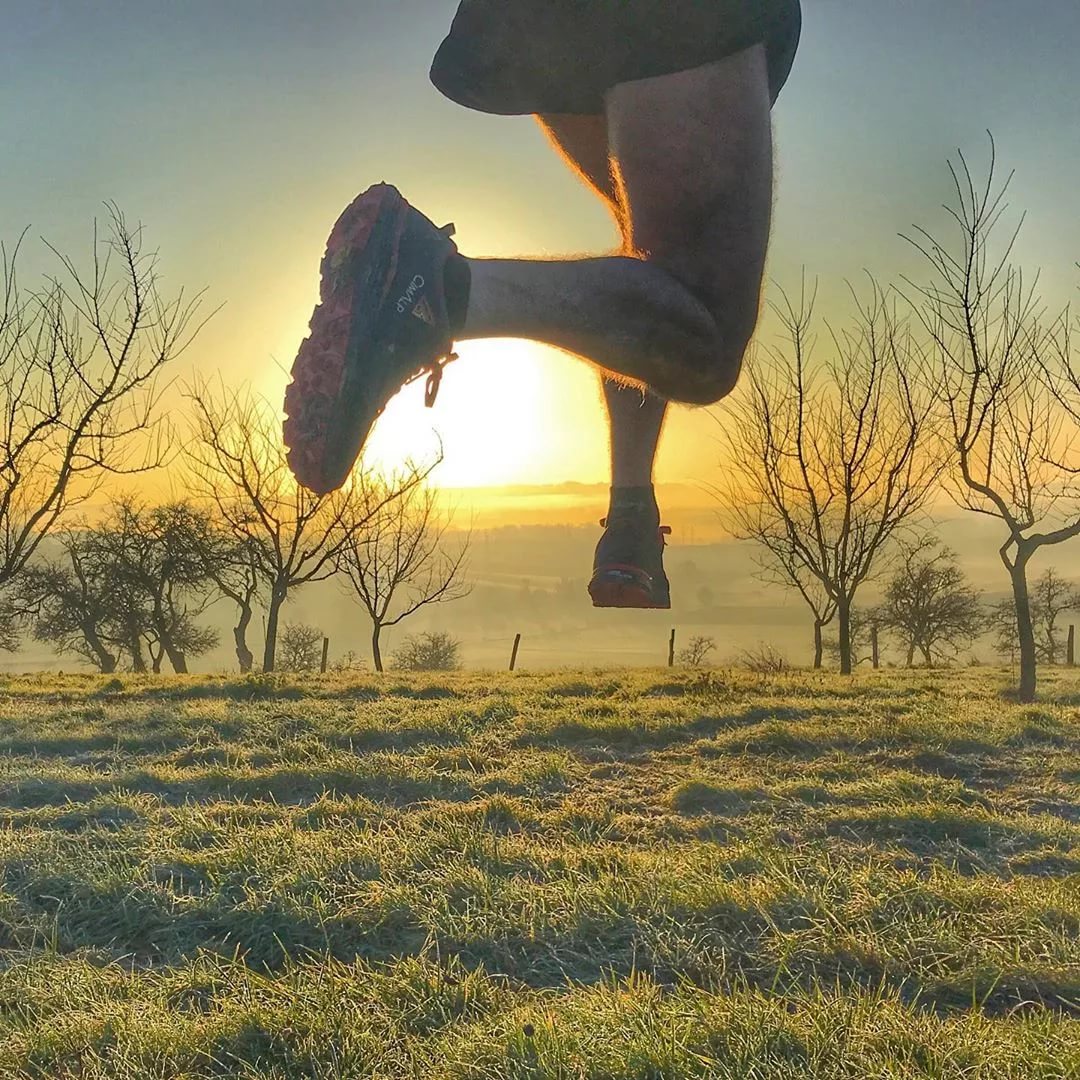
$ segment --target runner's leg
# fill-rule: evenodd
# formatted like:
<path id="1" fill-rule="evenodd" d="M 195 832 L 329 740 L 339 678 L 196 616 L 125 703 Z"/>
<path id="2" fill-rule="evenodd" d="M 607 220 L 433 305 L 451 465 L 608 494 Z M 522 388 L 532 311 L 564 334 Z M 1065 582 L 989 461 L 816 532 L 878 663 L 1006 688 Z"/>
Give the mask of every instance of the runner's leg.
<path id="1" fill-rule="evenodd" d="M 603 374 L 601 381 L 610 426 L 612 505 L 627 491 L 652 488 L 655 455 L 667 408 L 666 400 Z M 538 117 L 541 127 L 568 164 L 603 202 L 615 220 L 623 237 L 623 251 L 632 250 L 629 243 L 630 225 L 626 211 L 620 204 L 610 157 L 606 117 L 597 115 L 557 115 Z"/>
<path id="2" fill-rule="evenodd" d="M 666 398 L 705 404 L 727 395 L 736 383 L 745 349 L 756 324 L 772 202 L 770 97 L 764 47 L 756 46 L 734 56 L 688 71 L 619 85 L 607 95 L 607 119 L 619 201 L 629 212 L 631 252 L 622 256 L 571 261 L 471 260 L 472 292 L 463 337 L 519 336 L 549 343 L 591 360 L 610 373 L 651 387 Z"/>

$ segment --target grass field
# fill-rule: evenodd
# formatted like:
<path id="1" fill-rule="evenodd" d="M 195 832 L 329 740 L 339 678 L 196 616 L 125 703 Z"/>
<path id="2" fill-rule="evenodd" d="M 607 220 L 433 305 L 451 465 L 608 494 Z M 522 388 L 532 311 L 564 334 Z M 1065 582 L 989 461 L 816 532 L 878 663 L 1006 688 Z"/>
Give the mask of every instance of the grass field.
<path id="1" fill-rule="evenodd" d="M 941 1077 L 987 1080 L 1080 1077 L 1080 679 L 1048 680 L 1044 705 L 1020 708 L 1002 695 L 1008 676 L 983 669 L 954 674 L 763 678 L 743 673 L 639 673 L 286 680 L 7 679 L 0 687 L 0 1077 L 740 1078 Z"/>

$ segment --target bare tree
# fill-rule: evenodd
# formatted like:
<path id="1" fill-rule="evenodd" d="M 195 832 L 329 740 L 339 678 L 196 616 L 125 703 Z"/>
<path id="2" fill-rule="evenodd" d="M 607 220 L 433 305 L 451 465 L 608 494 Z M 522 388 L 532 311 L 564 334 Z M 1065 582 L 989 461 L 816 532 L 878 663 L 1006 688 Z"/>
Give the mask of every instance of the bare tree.
<path id="1" fill-rule="evenodd" d="M 0 594 L 0 651 L 15 652 L 20 648 L 23 640 L 23 628 L 25 624 L 25 620 L 19 607 L 17 599 L 9 594 Z"/>
<path id="2" fill-rule="evenodd" d="M 58 526 L 67 511 L 91 498 L 107 474 L 136 474 L 160 465 L 167 455 L 155 415 L 161 369 L 183 352 L 198 331 L 199 296 L 189 302 L 182 291 L 169 300 L 159 293 L 156 255 L 144 250 L 141 226 L 130 227 L 116 206 L 109 205 L 106 233 L 94 232 L 91 270 L 82 273 L 72 260 L 49 247 L 59 262 L 59 274 L 34 290 L 24 291 L 15 274 L 22 239 L 10 253 L 0 244 L 2 274 L 0 306 L 0 585 L 11 581 L 25 567 L 44 538 Z"/>
<path id="3" fill-rule="evenodd" d="M 118 594 L 112 583 L 100 576 L 92 539 L 85 529 L 67 528 L 56 534 L 61 556 L 47 560 L 36 560 L 23 569 L 13 586 L 14 603 L 21 616 L 29 625 L 35 639 L 52 645 L 58 652 L 74 654 L 92 662 L 102 673 L 111 674 L 116 670 L 120 659 L 118 634 L 119 616 Z"/>
<path id="4" fill-rule="evenodd" d="M 400 670 L 413 671 L 452 671 L 461 669 L 460 653 L 461 643 L 446 632 L 428 632 L 423 634 L 408 636 L 394 655 L 394 667 Z"/>
<path id="5" fill-rule="evenodd" d="M 322 644 L 324 639 L 323 631 L 319 628 L 307 625 L 290 623 L 285 626 L 281 634 L 278 661 L 279 666 L 282 670 L 294 672 L 308 672 L 317 670 L 321 663 Z"/>
<path id="6" fill-rule="evenodd" d="M 360 535 L 383 507 L 423 480 L 429 470 L 411 470 L 399 488 L 381 487 L 357 479 L 330 496 L 318 496 L 297 484 L 290 472 L 281 440 L 279 416 L 274 408 L 248 391 L 236 392 L 198 380 L 185 391 L 193 411 L 193 432 L 186 451 L 193 489 L 250 555 L 252 570 L 264 587 L 268 605 L 262 670 L 274 671 L 281 609 L 291 592 L 304 585 L 328 579 L 338 571 L 340 555 L 356 536 Z"/>
<path id="7" fill-rule="evenodd" d="M 1029 604 L 1038 659 L 1052 666 L 1056 665 L 1061 657 L 1062 647 L 1058 639 L 1058 619 L 1066 612 L 1080 610 L 1080 591 L 1075 584 L 1061 578 L 1055 568 L 1050 567 L 1037 579 L 1030 591 Z M 1014 659 L 1018 651 L 1019 641 L 1015 604 L 1010 599 L 999 602 L 992 609 L 990 623 L 997 633 L 996 648 L 1003 656 Z"/>
<path id="8" fill-rule="evenodd" d="M 91 530 L 97 559 L 110 586 L 130 598 L 132 613 L 140 612 L 143 624 L 142 636 L 147 640 L 153 672 L 158 673 L 165 657 L 178 675 L 188 673 L 187 657 L 207 652 L 217 644 L 217 633 L 196 623 L 215 598 L 209 589 L 210 579 L 204 554 L 211 529 L 209 517 L 186 501 L 146 508 L 130 498 L 115 500 L 108 516 Z"/>
<path id="9" fill-rule="evenodd" d="M 445 546 L 451 518 L 438 512 L 436 491 L 409 483 L 407 477 L 402 496 L 394 498 L 391 494 L 404 486 L 399 481 L 387 486 L 372 499 L 382 507 L 362 528 L 351 529 L 348 541 L 341 548 L 340 562 L 355 594 L 367 612 L 372 624 L 372 657 L 376 672 L 384 671 L 380 636 L 384 628 L 398 625 L 424 607 L 460 599 L 471 590 L 461 581 L 470 540 L 464 535 L 451 552 Z"/>
<path id="10" fill-rule="evenodd" d="M 978 591 L 970 586 L 954 552 L 931 535 L 903 544 L 897 568 L 886 588 L 884 600 L 876 612 L 877 625 L 898 635 L 906 651 L 907 667 L 913 666 L 916 649 L 920 652 L 928 668 L 938 658 L 956 655 L 960 649 L 980 635 L 987 623 Z"/>
<path id="11" fill-rule="evenodd" d="M 166 657 L 178 673 L 187 671 L 187 657 L 204 653 L 215 646 L 218 634 L 196 622 L 211 600 L 197 550 L 206 522 L 184 503 L 146 509 L 130 499 L 117 500 L 103 519 L 91 526 L 68 527 L 57 534 L 58 558 L 38 559 L 24 568 L 9 591 L 37 639 L 53 644 L 59 651 L 80 655 L 108 674 L 116 669 L 123 654 L 127 653 L 133 670 L 159 672 Z"/>
<path id="12" fill-rule="evenodd" d="M 955 201 L 946 208 L 958 235 L 950 245 L 920 227 L 909 240 L 929 262 L 931 276 L 927 284 L 908 283 L 914 292 L 911 301 L 930 338 L 925 382 L 942 399 L 955 466 L 951 493 L 962 508 L 1002 521 L 1007 536 L 998 551 L 1012 585 L 1020 656 L 1019 699 L 1034 701 L 1037 683 L 1037 651 L 1027 576 L 1029 561 L 1043 547 L 1060 544 L 1080 535 L 1080 507 L 1068 483 L 1073 473 L 1054 457 L 1057 450 L 1068 443 L 1067 414 L 1042 376 L 1041 358 L 1068 348 L 1061 338 L 1061 321 L 1044 324 L 1036 282 L 1009 264 L 1023 220 L 995 247 L 995 234 L 1007 209 L 1006 198 L 1012 176 L 998 184 L 993 140 L 985 183 L 977 183 L 963 154 L 949 165 Z"/>
<path id="13" fill-rule="evenodd" d="M 795 590 L 810 610 L 814 620 L 813 648 L 814 652 L 813 669 L 820 670 L 823 666 L 826 643 L 824 631 L 835 620 L 838 606 L 836 600 L 823 588 L 820 581 L 806 565 L 800 548 L 789 540 L 784 532 L 778 531 L 775 507 L 765 502 L 742 503 L 732 494 L 729 503 L 738 522 L 737 535 L 742 539 L 755 541 L 759 545 L 756 556 L 760 579 Z"/>
<path id="14" fill-rule="evenodd" d="M 763 547 L 765 564 L 777 579 L 797 589 L 814 612 L 819 656 L 821 626 L 838 616 L 840 668 L 845 675 L 852 671 L 851 616 L 856 593 L 871 575 L 894 536 L 922 511 L 941 471 L 940 461 L 924 450 L 933 396 L 915 385 L 909 376 L 910 338 L 885 294 L 872 282 L 869 299 L 862 301 L 853 293 L 857 313 L 850 327 L 840 332 L 830 330 L 831 358 L 815 364 L 814 300 L 804 286 L 797 306 L 786 296 L 774 308 L 785 330 L 786 347 L 774 349 L 766 360 L 754 357 L 743 394 L 723 419 L 728 483 L 724 498 L 737 536 L 754 540 Z"/>
<path id="15" fill-rule="evenodd" d="M 701 635 L 693 637 L 685 648 L 681 650 L 678 656 L 679 663 L 691 667 L 700 667 L 704 665 L 710 655 L 716 648 L 716 643 L 714 637 Z"/>

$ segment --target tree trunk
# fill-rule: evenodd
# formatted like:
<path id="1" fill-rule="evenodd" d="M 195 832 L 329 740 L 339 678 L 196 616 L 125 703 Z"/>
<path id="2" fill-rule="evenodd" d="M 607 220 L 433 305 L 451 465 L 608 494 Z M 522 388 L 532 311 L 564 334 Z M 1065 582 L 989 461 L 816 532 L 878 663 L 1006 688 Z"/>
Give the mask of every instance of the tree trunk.
<path id="1" fill-rule="evenodd" d="M 169 634 L 162 634 L 161 639 L 162 651 L 168 658 L 175 674 L 188 674 L 185 654 L 174 645 Z"/>
<path id="2" fill-rule="evenodd" d="M 914 658 L 916 645 L 913 639 L 908 643 L 906 667 L 909 669 L 913 668 L 914 664 Z"/>
<path id="3" fill-rule="evenodd" d="M 814 629 L 814 670 L 821 670 L 823 666 L 823 654 L 824 650 L 823 633 L 823 625 L 820 619 L 816 619 Z"/>
<path id="4" fill-rule="evenodd" d="M 267 614 L 266 637 L 264 648 L 263 671 L 268 673 L 275 671 L 276 649 L 276 642 L 279 624 L 280 610 L 287 596 L 288 589 L 286 585 L 276 584 L 272 590 Z"/>
<path id="5" fill-rule="evenodd" d="M 1018 552 L 1015 564 L 1010 570 L 1017 621 L 1018 638 L 1020 654 L 1020 681 L 1018 691 L 1019 700 L 1024 703 L 1034 702 L 1037 684 L 1037 654 L 1026 573 L 1028 555 Z"/>
<path id="6" fill-rule="evenodd" d="M 240 605 L 240 611 L 237 624 L 233 629 L 235 648 L 241 674 L 248 674 L 253 670 L 254 657 L 246 641 L 246 632 L 253 616 L 253 611 L 250 603 Z"/>
<path id="7" fill-rule="evenodd" d="M 94 656 L 101 672 L 105 674 L 111 674 L 115 672 L 118 662 L 118 658 L 109 652 L 105 647 L 94 627 L 84 625 L 82 629 L 83 637 Z"/>
<path id="8" fill-rule="evenodd" d="M 920 649 L 923 655 L 925 666 L 928 668 L 932 667 L 932 657 L 930 647 L 921 644 Z"/>
<path id="9" fill-rule="evenodd" d="M 852 672 L 852 660 L 850 616 L 850 601 L 845 597 L 838 605 L 840 664 L 840 673 L 849 676 Z"/>
<path id="10" fill-rule="evenodd" d="M 372 648 L 373 662 L 375 670 L 380 673 L 384 671 L 380 640 L 381 632 L 381 624 L 377 621 L 373 623 L 372 640 Z"/>
<path id="11" fill-rule="evenodd" d="M 148 669 L 139 637 L 136 635 L 129 640 L 128 648 L 132 659 L 132 665 L 134 673 L 146 673 Z"/>

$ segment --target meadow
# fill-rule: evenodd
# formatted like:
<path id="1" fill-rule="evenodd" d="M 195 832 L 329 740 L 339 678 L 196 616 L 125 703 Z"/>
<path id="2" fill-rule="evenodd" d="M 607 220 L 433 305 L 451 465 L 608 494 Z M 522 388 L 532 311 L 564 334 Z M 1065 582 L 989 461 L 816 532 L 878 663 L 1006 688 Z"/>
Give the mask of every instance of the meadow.
<path id="1" fill-rule="evenodd" d="M 1009 701 L 1010 673 L 981 668 L 955 672 L 760 676 L 738 671 L 655 671 L 494 675 L 175 678 L 24 676 L 0 682 L 0 1078 L 73 1078 L 566 1078 L 938 1078 L 1044 1080 L 1080 1077 L 1080 676 L 1048 675 L 1037 707 Z"/>

